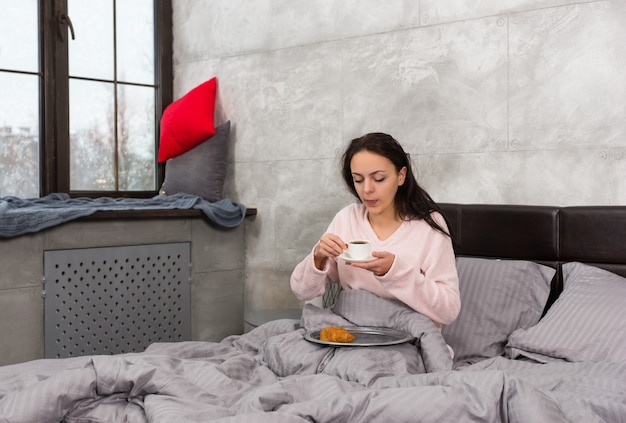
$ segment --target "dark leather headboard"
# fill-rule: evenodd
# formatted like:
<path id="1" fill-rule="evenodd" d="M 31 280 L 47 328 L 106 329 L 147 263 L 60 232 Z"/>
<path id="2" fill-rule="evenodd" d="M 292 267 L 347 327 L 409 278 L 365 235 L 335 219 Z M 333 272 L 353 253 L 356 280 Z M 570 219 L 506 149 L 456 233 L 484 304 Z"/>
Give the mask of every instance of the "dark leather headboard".
<path id="1" fill-rule="evenodd" d="M 562 289 L 561 272 L 561 264 L 573 261 L 579 261 L 603 268 L 626 277 L 626 206 L 595 206 L 573 207 L 442 203 L 440 205 L 452 232 L 456 255 L 491 258 L 533 260 L 557 268 L 557 275 L 553 282 L 549 305 L 557 298 Z"/>
<path id="2" fill-rule="evenodd" d="M 561 262 L 578 261 L 596 265 L 626 277 L 626 206 L 587 206 L 585 207 L 570 207 L 562 208 L 560 212 L 560 253 L 559 258 Z"/>
<path id="3" fill-rule="evenodd" d="M 553 207 L 510 205 L 476 205 L 440 204 L 451 228 L 455 242 L 455 248 L 458 255 L 521 259 L 558 262 L 558 233 L 558 220 L 559 208 Z"/>

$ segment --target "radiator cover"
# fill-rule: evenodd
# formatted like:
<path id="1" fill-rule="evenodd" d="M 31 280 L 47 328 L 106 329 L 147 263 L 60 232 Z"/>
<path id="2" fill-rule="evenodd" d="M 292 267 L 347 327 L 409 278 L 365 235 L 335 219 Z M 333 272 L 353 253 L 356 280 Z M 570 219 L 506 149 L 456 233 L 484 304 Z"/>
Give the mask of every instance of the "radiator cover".
<path id="1" fill-rule="evenodd" d="M 167 342 L 191 340 L 191 317 L 190 304 L 191 276 L 190 243 L 170 243 L 141 245 L 44 251 L 44 275 L 43 279 L 45 358 L 61 358 L 94 354 L 113 354 L 142 351 L 153 342 Z"/>

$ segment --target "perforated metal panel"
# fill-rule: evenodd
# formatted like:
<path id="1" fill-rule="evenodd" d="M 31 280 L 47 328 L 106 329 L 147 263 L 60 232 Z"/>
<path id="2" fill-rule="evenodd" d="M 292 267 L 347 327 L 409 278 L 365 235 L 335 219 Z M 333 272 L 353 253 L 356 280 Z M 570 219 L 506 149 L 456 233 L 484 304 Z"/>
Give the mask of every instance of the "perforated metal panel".
<path id="1" fill-rule="evenodd" d="M 43 285 L 44 308 L 45 358 L 59 358 L 92 354 L 112 354 L 143 351 L 149 344 L 158 341 L 168 342 L 190 340 L 191 336 L 190 290 L 191 278 L 190 243 L 170 243 L 128 246 L 45 251 Z"/>

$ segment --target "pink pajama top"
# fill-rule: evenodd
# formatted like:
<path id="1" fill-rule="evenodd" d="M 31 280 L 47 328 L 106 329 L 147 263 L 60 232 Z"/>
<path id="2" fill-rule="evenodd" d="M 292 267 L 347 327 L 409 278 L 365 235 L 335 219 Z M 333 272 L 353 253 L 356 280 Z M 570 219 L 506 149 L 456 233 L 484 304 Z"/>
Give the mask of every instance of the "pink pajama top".
<path id="1" fill-rule="evenodd" d="M 359 203 L 350 205 L 339 211 L 326 231 L 340 236 L 345 242 L 354 239 L 367 239 L 371 241 L 373 251 L 388 251 L 395 255 L 394 263 L 384 276 L 375 276 L 372 272 L 348 265 L 341 258 L 328 258 L 323 270 L 316 269 L 312 250 L 297 266 L 292 273 L 290 282 L 291 288 L 298 299 L 304 301 L 310 300 L 323 294 L 327 283 L 339 281 L 343 289 L 360 289 L 367 290 L 381 297 L 398 299 L 415 310 L 431 318 L 439 328 L 454 321 L 460 310 L 460 298 L 458 277 L 451 239 L 421 220 L 404 221 L 396 231 L 386 240 L 379 240 L 368 220 L 366 207 Z M 439 213 L 434 213 L 432 218 L 447 231 L 446 222 Z"/>

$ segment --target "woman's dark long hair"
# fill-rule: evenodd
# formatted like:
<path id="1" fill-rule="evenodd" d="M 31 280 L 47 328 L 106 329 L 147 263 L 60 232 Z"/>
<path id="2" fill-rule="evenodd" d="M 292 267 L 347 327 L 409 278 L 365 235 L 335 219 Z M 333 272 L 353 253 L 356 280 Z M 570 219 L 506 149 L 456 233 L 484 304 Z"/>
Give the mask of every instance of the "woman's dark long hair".
<path id="1" fill-rule="evenodd" d="M 404 184 L 399 186 L 395 198 L 395 207 L 401 218 L 407 220 L 422 219 L 435 229 L 449 236 L 451 235 L 433 219 L 431 215 L 435 211 L 440 213 L 445 218 L 440 208 L 424 189 L 420 187 L 413 173 L 410 158 L 399 143 L 390 135 L 383 133 L 370 133 L 358 138 L 353 139 L 343 155 L 341 172 L 344 180 L 352 194 L 360 201 L 360 198 L 355 187 L 351 167 L 351 161 L 355 154 L 362 151 L 367 151 L 385 157 L 392 162 L 398 173 L 405 166 L 407 170 Z"/>

